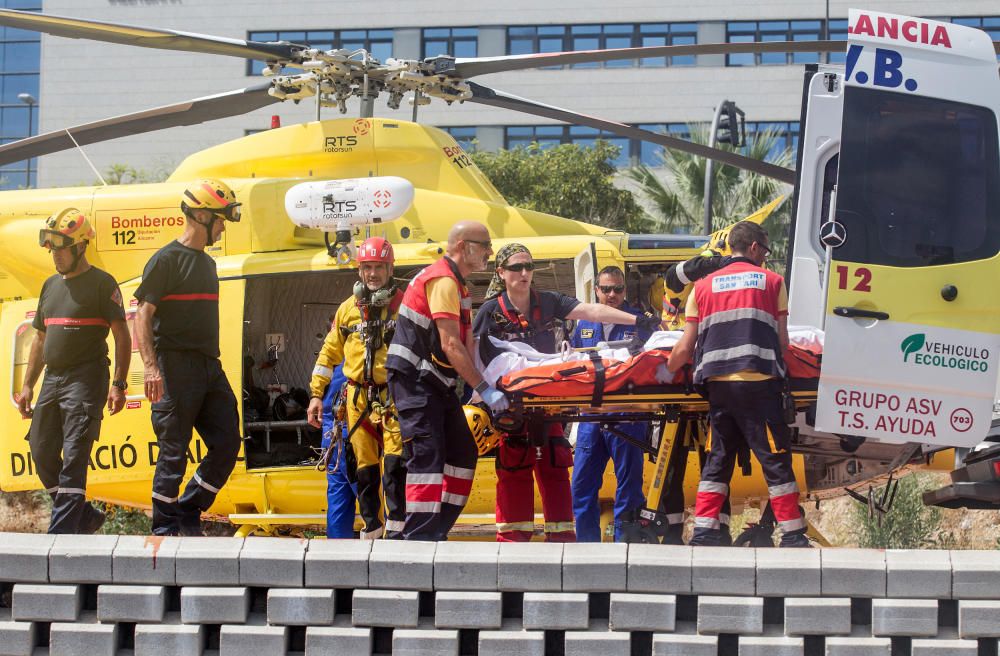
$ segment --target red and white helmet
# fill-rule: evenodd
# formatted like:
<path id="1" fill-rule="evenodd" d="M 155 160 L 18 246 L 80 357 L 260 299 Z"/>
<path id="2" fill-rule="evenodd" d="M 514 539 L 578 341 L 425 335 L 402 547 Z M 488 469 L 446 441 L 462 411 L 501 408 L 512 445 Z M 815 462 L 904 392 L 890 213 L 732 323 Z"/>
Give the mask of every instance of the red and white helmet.
<path id="1" fill-rule="evenodd" d="M 394 252 L 391 243 L 382 237 L 369 237 L 359 248 L 356 259 L 359 263 L 366 262 L 382 262 L 391 265 L 394 263 Z"/>

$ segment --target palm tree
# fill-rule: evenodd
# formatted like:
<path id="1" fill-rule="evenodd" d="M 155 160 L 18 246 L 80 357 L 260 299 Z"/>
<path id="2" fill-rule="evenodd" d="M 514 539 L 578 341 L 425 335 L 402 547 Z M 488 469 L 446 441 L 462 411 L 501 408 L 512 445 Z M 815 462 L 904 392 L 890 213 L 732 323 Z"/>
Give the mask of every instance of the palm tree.
<path id="1" fill-rule="evenodd" d="M 639 196 L 645 200 L 658 229 L 664 232 L 700 232 L 702 223 L 706 159 L 676 150 L 664 149 L 661 154 L 663 169 L 653 169 L 645 165 L 640 165 L 626 171 L 625 175 L 637 185 Z M 714 166 L 715 188 L 712 201 L 712 221 L 713 231 L 749 215 L 780 194 L 789 192 L 790 188 L 779 181 L 716 162 Z M 742 153 L 748 157 L 787 167 L 793 164 L 793 154 L 787 148 L 772 155 L 781 136 L 780 131 L 771 128 L 751 135 Z M 774 242 L 780 236 L 783 240 L 789 214 L 789 203 L 784 203 L 767 221 Z M 688 127 L 693 143 L 708 144 L 709 126 L 705 124 L 692 124 Z M 733 151 L 732 145 L 720 144 L 720 148 Z"/>

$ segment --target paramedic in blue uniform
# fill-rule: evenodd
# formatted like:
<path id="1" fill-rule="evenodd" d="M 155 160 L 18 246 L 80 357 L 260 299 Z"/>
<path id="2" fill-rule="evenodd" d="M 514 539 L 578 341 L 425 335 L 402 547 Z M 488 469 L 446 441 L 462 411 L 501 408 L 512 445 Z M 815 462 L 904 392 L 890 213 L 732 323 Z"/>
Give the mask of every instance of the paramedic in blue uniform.
<path id="1" fill-rule="evenodd" d="M 523 342 L 544 353 L 556 353 L 558 345 L 556 335 L 559 322 L 566 319 L 639 325 L 645 335 L 659 323 L 659 319 L 624 312 L 606 304 L 584 303 L 554 291 L 538 291 L 532 286 L 534 262 L 528 248 L 512 242 L 497 252 L 495 274 L 485 301 L 478 311 L 474 326 L 482 362 L 487 366 L 500 352 L 489 340 L 490 336 L 511 342 Z M 568 472 L 572 459 L 560 424 L 550 424 L 543 429 L 529 427 L 515 434 L 502 434 L 496 464 L 498 481 L 496 495 L 497 541 L 529 541 L 534 527 L 534 499 L 532 474 L 537 482 L 542 500 L 546 541 L 569 542 L 576 540 Z"/>
<path id="2" fill-rule="evenodd" d="M 572 481 L 573 506 L 578 542 L 601 542 L 600 523 L 600 509 L 598 495 L 609 459 L 613 462 L 617 483 L 614 508 L 615 540 L 621 541 L 621 521 L 634 511 L 645 506 L 645 499 L 642 486 L 643 466 L 643 453 L 640 447 L 602 429 L 598 423 L 580 423 L 577 430 Z M 630 340 L 637 334 L 643 342 L 651 336 L 649 331 L 629 325 L 580 320 L 572 334 L 571 345 L 575 348 L 594 347 L 603 342 Z M 625 301 L 625 279 L 623 271 L 618 266 L 607 266 L 599 272 L 596 289 L 598 302 L 639 317 L 644 313 Z M 615 429 L 639 441 L 646 440 L 648 423 L 616 424 Z"/>
<path id="3" fill-rule="evenodd" d="M 334 369 L 333 376 L 326 388 L 322 401 L 321 425 L 322 437 L 321 447 L 328 456 L 324 461 L 324 466 L 327 476 L 327 526 L 326 537 L 332 539 L 349 539 L 357 536 L 354 527 L 357 486 L 351 482 L 348 476 L 347 450 L 344 446 L 343 440 L 334 440 L 335 431 L 342 431 L 346 437 L 346 427 L 340 422 L 336 421 L 337 406 L 347 379 L 343 372 L 343 364 Z M 326 449 L 333 449 L 328 454 Z"/>
<path id="4" fill-rule="evenodd" d="M 687 302 L 685 332 L 672 351 L 667 368 L 675 372 L 694 358 L 694 385 L 703 385 L 709 402 L 710 436 L 696 499 L 694 532 L 690 545 L 719 546 L 721 537 L 720 513 L 727 500 L 737 455 L 742 445 L 748 445 L 760 463 L 768 486 L 771 508 L 782 532 L 781 547 L 809 547 L 807 527 L 798 504 L 799 492 L 792 467 L 791 436 L 782 411 L 782 379 L 787 375 L 783 357 L 788 345 L 787 320 L 787 292 L 783 277 L 762 267 L 771 249 L 767 232 L 755 222 L 741 221 L 731 229 L 728 240 L 733 256 L 727 265 L 697 281 Z"/>

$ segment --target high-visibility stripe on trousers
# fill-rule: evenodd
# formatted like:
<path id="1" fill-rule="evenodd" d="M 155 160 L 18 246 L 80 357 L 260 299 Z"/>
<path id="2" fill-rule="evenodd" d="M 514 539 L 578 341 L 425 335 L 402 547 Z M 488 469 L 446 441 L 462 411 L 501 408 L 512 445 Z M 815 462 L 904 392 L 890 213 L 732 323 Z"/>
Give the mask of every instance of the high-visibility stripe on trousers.
<path id="1" fill-rule="evenodd" d="M 109 388 L 109 366 L 106 356 L 64 369 L 48 369 L 45 374 L 41 390 L 37 398 L 29 431 L 29 445 L 33 462 L 40 480 L 52 497 L 53 503 L 48 533 L 79 533 L 97 511 L 85 500 L 88 466 L 93 444 L 100 432 L 102 412 Z"/>
<path id="2" fill-rule="evenodd" d="M 561 427 L 554 424 L 545 445 L 538 450 L 526 437 L 502 437 L 496 463 L 497 478 L 496 505 L 497 541 L 530 542 L 534 527 L 534 483 L 537 482 L 543 507 L 545 539 L 551 542 L 576 542 L 576 537 L 568 468 L 572 461 L 569 446 L 562 434 Z"/>
<path id="3" fill-rule="evenodd" d="M 717 536 L 722 505 L 727 495 L 738 452 L 742 444 L 747 444 L 759 462 L 769 489 L 771 506 L 778 524 L 784 532 L 802 529 L 805 523 L 798 506 L 799 491 L 792 469 L 790 434 L 781 412 L 781 382 L 776 380 L 759 381 L 708 381 L 707 388 L 710 407 L 711 437 L 696 501 L 695 536 L 692 540 L 698 544 L 710 544 Z"/>
<path id="4" fill-rule="evenodd" d="M 445 539 L 465 505 L 471 491 L 478 453 L 458 397 L 451 391 L 442 391 L 425 385 L 411 376 L 402 376 L 389 369 L 390 393 L 395 402 L 399 420 L 407 471 L 405 491 L 406 516 L 403 529 L 403 539 L 436 541 Z"/>

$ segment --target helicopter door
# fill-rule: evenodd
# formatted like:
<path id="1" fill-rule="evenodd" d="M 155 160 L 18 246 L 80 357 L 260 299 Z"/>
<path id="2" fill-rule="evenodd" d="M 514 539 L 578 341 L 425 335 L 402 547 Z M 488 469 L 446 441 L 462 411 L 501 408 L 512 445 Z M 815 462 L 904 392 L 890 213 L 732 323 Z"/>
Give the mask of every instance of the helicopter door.
<path id="1" fill-rule="evenodd" d="M 855 71 L 899 61 L 907 74 L 921 78 L 910 86 L 942 95 L 979 95 L 974 104 L 966 98 L 946 99 L 860 86 L 861 72 L 846 90 L 835 221 L 819 231 L 833 249 L 827 284 L 826 334 L 816 427 L 826 432 L 864 436 L 890 442 L 917 442 L 949 446 L 972 446 L 984 439 L 990 426 L 1000 350 L 1000 202 L 997 116 L 989 107 L 1000 107 L 995 60 L 978 68 L 965 60 L 953 67 L 932 69 L 937 76 L 957 78 L 935 85 L 935 75 L 920 77 L 920 65 L 907 69 L 905 56 L 883 54 L 872 61 L 855 52 Z M 982 59 L 993 58 L 992 47 Z"/>
<path id="2" fill-rule="evenodd" d="M 595 288 L 597 267 L 596 246 L 592 242 L 589 247 L 583 250 L 574 257 L 574 267 L 576 298 L 582 302 L 594 302 L 596 298 Z"/>

